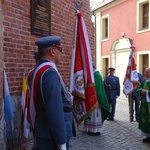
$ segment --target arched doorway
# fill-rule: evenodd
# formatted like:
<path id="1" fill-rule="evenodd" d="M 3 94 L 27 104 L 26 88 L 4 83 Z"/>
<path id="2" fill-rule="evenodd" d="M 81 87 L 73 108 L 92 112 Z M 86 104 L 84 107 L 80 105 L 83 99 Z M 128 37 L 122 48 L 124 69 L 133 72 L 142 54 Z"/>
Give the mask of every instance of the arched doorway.
<path id="1" fill-rule="evenodd" d="M 130 45 L 130 39 L 126 38 L 122 38 L 124 39 L 120 39 L 113 42 L 111 50 L 112 54 L 112 58 L 111 56 L 112 62 L 112 66 L 116 69 L 115 74 L 115 75 L 119 77 L 120 82 L 121 92 L 123 91 L 123 84 L 124 78 L 126 71 L 126 70 L 128 63 L 129 57 L 130 47 L 131 43 Z"/>

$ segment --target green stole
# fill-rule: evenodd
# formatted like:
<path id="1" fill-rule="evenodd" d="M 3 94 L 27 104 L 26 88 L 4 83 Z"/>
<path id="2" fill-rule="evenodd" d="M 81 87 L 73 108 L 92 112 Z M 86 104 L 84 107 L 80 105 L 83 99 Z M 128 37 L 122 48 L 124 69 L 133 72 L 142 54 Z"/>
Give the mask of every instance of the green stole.
<path id="1" fill-rule="evenodd" d="M 102 123 L 106 120 L 110 113 L 110 108 L 107 98 L 104 86 L 103 80 L 101 74 L 100 75 L 99 71 L 95 71 L 94 74 L 94 78 L 96 87 L 96 91 L 98 102 L 101 108 L 102 116 Z"/>

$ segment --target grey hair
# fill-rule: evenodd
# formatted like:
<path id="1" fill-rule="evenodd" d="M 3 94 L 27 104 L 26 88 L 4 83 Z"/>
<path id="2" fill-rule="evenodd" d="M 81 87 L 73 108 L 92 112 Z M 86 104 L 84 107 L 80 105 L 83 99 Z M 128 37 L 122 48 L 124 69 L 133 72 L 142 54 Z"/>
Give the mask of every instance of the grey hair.
<path id="1" fill-rule="evenodd" d="M 50 49 L 50 47 L 46 47 L 48 48 L 39 48 L 38 50 L 40 54 L 41 57 L 48 53 Z"/>
<path id="2" fill-rule="evenodd" d="M 146 70 L 150 71 L 150 68 L 149 67 L 145 69 L 146 72 Z"/>

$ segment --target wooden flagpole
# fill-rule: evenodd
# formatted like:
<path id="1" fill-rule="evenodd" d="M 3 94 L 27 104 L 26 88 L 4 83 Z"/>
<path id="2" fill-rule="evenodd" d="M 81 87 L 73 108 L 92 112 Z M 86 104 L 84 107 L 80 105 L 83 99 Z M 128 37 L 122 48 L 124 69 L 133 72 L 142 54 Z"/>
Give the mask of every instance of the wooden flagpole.
<path id="1" fill-rule="evenodd" d="M 73 81 L 74 67 L 75 58 L 76 44 L 77 32 L 77 28 L 78 20 L 76 15 L 75 26 L 75 28 L 74 33 L 75 31 L 74 38 L 74 45 L 72 51 L 71 63 L 70 76 L 70 85 L 69 89 L 72 94 L 73 88 L 72 90 L 73 86 Z M 74 2 L 74 5 L 77 13 L 78 9 L 79 11 L 82 6 L 82 3 L 80 2 L 81 3 L 77 2 Z"/>
<path id="2" fill-rule="evenodd" d="M 76 16 L 75 26 L 75 30 L 74 41 L 74 45 L 72 51 L 71 63 L 70 76 L 70 86 L 69 89 L 71 93 L 73 89 L 72 90 L 73 85 L 73 81 L 74 67 L 75 57 L 76 43 L 77 29 L 77 23 L 78 21 Z"/>

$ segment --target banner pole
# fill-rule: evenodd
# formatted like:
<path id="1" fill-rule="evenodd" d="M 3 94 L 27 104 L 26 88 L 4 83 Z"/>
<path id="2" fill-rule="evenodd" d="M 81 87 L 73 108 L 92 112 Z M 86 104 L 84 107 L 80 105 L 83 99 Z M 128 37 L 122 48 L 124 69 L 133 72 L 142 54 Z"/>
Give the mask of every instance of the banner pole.
<path id="1" fill-rule="evenodd" d="M 73 89 L 73 82 L 74 78 L 73 80 L 74 69 L 75 55 L 76 48 L 76 44 L 77 30 L 77 22 L 78 24 L 77 15 L 76 17 L 75 24 L 75 28 L 74 41 L 74 45 L 72 51 L 71 63 L 70 76 L 70 85 L 69 89 L 71 93 L 73 91 L 72 87 Z"/>
<path id="2" fill-rule="evenodd" d="M 74 78 L 73 80 L 74 74 L 74 66 L 75 58 L 76 46 L 77 32 L 77 26 L 78 22 L 77 13 L 82 7 L 82 2 L 80 1 L 76 1 L 78 2 L 74 2 L 74 6 L 76 11 L 76 17 L 75 24 L 75 28 L 74 32 L 75 30 L 74 39 L 74 45 L 72 51 L 71 63 L 70 76 L 70 84 L 69 89 L 72 94 L 73 88 L 73 84 Z"/>
<path id="3" fill-rule="evenodd" d="M 129 121 L 132 122 L 133 120 L 133 100 L 132 93 L 130 93 L 129 96 Z"/>

